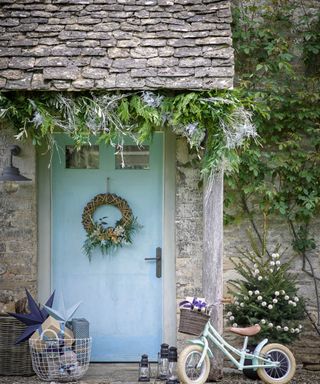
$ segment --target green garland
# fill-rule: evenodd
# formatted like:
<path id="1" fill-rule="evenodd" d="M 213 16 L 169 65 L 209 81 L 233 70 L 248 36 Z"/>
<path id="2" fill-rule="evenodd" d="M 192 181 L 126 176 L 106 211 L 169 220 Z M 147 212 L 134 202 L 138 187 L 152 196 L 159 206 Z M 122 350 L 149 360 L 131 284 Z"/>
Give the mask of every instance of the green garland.
<path id="1" fill-rule="evenodd" d="M 236 169 L 239 159 L 236 149 L 244 143 L 246 138 L 256 136 L 255 128 L 251 122 L 251 114 L 252 104 L 251 100 L 242 98 L 238 90 L 229 91 L 194 92 L 173 94 L 147 92 L 115 93 L 58 93 L 46 92 L 30 93 L 12 92 L 0 94 L 0 119 L 11 123 L 16 131 L 16 139 L 31 138 L 35 146 L 45 145 L 52 150 L 55 146 L 53 133 L 58 131 L 67 133 L 74 141 L 78 148 L 86 144 L 90 144 L 91 137 L 97 137 L 99 142 L 114 146 L 117 150 L 121 152 L 125 137 L 130 137 L 138 144 L 150 139 L 155 130 L 171 129 L 175 133 L 186 137 L 191 149 L 196 151 L 198 157 L 202 162 L 202 173 L 208 175 L 219 170 L 222 166 L 226 169 Z"/>

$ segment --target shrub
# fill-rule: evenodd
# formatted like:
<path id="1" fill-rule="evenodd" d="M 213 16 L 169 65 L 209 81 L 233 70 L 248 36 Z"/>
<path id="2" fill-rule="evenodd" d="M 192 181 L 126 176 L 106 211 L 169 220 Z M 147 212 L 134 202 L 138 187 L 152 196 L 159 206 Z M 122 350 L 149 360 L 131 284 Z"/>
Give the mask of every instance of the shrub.
<path id="1" fill-rule="evenodd" d="M 242 277 L 230 282 L 231 287 L 229 291 L 234 297 L 234 301 L 226 306 L 226 312 L 227 322 L 231 325 L 235 327 L 239 326 L 243 327 L 258 324 L 261 326 L 261 332 L 253 338 L 255 342 L 267 337 L 271 342 L 278 342 L 286 344 L 290 343 L 298 337 L 302 329 L 300 322 L 304 317 L 304 311 L 305 307 L 304 300 L 298 294 L 298 289 L 296 285 L 296 279 L 294 275 L 289 273 L 290 262 L 282 262 L 280 254 L 276 251 L 269 255 L 263 245 L 260 250 L 254 243 L 252 251 L 239 251 L 241 256 L 239 259 L 232 259 L 235 269 Z"/>

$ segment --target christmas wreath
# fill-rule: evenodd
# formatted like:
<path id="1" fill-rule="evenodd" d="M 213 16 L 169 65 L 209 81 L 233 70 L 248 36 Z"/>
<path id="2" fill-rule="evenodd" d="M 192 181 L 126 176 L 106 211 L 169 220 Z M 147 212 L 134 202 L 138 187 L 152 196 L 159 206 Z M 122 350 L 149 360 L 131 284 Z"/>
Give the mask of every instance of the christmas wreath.
<path id="1" fill-rule="evenodd" d="M 91 259 L 92 252 L 94 248 L 99 247 L 104 254 L 124 245 L 132 242 L 132 235 L 140 226 L 133 214 L 126 200 L 114 194 L 107 193 L 105 194 L 97 194 L 85 207 L 82 216 L 82 224 L 87 233 L 87 237 L 84 243 L 83 249 L 87 256 Z M 97 208 L 104 205 L 111 205 L 119 209 L 122 215 L 121 219 L 116 222 L 114 227 L 110 226 L 107 226 L 106 217 L 103 217 L 95 221 L 93 215 Z"/>

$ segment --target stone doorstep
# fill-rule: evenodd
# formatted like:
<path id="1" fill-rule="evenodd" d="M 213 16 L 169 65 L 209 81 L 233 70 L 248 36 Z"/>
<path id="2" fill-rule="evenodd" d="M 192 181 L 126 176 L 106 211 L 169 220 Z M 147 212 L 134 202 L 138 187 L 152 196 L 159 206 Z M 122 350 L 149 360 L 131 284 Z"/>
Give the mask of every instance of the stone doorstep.
<path id="1" fill-rule="evenodd" d="M 76 382 L 74 381 L 71 383 L 86 384 L 138 384 L 137 378 L 138 376 L 138 363 L 91 363 L 88 372 L 83 378 Z M 247 378 L 243 374 L 235 369 L 225 368 L 224 371 L 224 378 L 218 383 L 225 384 L 252 384 L 257 382 Z M 298 366 L 294 379 L 291 384 L 318 384 L 320 381 L 320 371 L 316 372 L 310 372 L 303 370 Z M 46 383 L 41 381 L 35 376 L 30 377 L 4 376 L 0 376 L 0 384 L 35 384 Z M 150 384 L 165 384 L 165 382 L 154 379 L 150 379 Z M 154 362 L 151 366 L 152 375 L 154 376 L 156 371 L 156 365 Z M 51 381 L 50 384 L 60 384 L 56 381 Z"/>

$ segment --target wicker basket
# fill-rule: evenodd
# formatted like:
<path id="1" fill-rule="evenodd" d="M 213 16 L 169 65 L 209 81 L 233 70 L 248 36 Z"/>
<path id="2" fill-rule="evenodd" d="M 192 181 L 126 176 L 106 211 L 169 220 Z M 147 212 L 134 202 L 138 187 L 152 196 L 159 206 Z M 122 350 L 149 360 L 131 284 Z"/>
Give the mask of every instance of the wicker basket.
<path id="1" fill-rule="evenodd" d="M 34 375 L 28 343 L 25 342 L 15 345 L 16 340 L 22 333 L 25 329 L 25 325 L 14 318 L 10 316 L 0 316 L 0 375 L 14 375 L 29 376 Z"/>
<path id="2" fill-rule="evenodd" d="M 210 318 L 210 316 L 204 313 L 190 310 L 190 309 L 181 308 L 180 313 L 179 332 L 183 333 L 197 336 L 201 335 L 202 332 L 204 327 Z"/>

